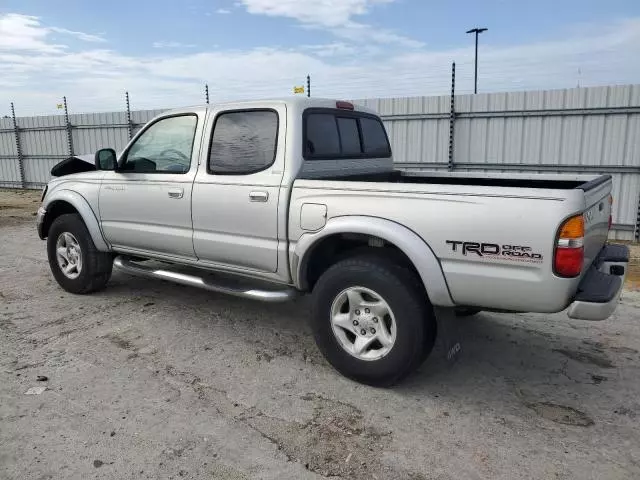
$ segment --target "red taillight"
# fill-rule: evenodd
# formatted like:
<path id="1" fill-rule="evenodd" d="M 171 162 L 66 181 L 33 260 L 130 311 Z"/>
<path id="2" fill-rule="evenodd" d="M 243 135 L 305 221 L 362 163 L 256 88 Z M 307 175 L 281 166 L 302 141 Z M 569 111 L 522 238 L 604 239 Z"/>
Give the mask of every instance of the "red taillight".
<path id="1" fill-rule="evenodd" d="M 566 220 L 559 229 L 554 258 L 554 272 L 558 275 L 564 277 L 576 277 L 581 273 L 584 256 L 584 219 L 582 215 L 577 215 Z"/>
<path id="2" fill-rule="evenodd" d="M 568 277 L 574 277 L 579 275 L 582 269 L 584 254 L 583 247 L 575 248 L 562 248 L 558 247 L 556 251 L 555 260 L 555 271 L 559 276 Z"/>

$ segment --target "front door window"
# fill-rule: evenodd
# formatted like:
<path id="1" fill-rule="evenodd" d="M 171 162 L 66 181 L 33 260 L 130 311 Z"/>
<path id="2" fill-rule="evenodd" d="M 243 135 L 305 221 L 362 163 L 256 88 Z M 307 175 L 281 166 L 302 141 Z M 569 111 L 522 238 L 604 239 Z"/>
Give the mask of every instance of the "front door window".
<path id="1" fill-rule="evenodd" d="M 151 173 L 172 173 L 183 174 L 189 171 L 191 163 L 191 157 L 197 121 L 197 117 L 193 115 L 182 115 L 161 119 L 146 129 L 129 149 L 119 169 L 122 172 Z"/>

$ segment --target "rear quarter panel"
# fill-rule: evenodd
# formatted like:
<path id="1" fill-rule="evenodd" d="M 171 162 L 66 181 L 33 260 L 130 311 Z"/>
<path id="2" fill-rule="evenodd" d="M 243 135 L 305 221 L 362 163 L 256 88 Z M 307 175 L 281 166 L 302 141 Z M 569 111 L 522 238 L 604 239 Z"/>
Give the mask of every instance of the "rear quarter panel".
<path id="1" fill-rule="evenodd" d="M 362 215 L 387 219 L 405 226 L 418 234 L 430 247 L 438 258 L 452 298 L 456 304 L 517 311 L 555 312 L 565 308 L 575 293 L 579 279 L 557 278 L 552 271 L 555 236 L 560 223 L 570 215 L 582 212 L 585 207 L 585 194 L 580 190 L 555 190 L 449 185 L 403 184 L 309 180 L 296 180 L 293 187 L 289 221 L 289 238 L 294 243 L 304 232 L 299 222 L 301 208 L 306 203 L 321 204 L 327 206 L 327 219 L 352 215 Z M 499 246 L 500 254 L 491 254 L 496 247 L 485 247 L 485 254 L 464 250 L 462 242 L 481 245 L 486 244 Z M 528 257 L 501 254 L 506 249 L 530 253 Z"/>

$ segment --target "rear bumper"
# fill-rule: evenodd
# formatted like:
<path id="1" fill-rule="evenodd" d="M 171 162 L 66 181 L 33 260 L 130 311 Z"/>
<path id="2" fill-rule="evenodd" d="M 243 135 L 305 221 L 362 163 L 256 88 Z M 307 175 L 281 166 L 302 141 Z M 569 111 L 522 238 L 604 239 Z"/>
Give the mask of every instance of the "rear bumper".
<path id="1" fill-rule="evenodd" d="M 627 245 L 605 245 L 596 259 L 580 282 L 576 295 L 568 310 L 568 316 L 575 319 L 599 321 L 607 319 L 615 310 L 622 291 L 628 268 L 629 252 Z"/>

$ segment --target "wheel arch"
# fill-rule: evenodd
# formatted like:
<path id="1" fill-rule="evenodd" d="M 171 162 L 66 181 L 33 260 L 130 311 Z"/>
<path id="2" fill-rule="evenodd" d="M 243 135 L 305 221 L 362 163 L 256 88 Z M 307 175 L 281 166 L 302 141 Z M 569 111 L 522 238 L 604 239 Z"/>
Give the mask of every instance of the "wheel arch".
<path id="1" fill-rule="evenodd" d="M 327 251 L 322 248 L 337 239 L 349 240 L 351 236 L 363 236 L 368 239 L 367 245 L 379 246 L 380 240 L 386 245 L 396 249 L 402 257 L 406 258 L 421 279 L 426 292 L 432 304 L 439 306 L 454 306 L 440 263 L 428 244 L 414 232 L 405 226 L 389 220 L 376 217 L 360 216 L 345 216 L 331 218 L 322 230 L 314 233 L 307 233 L 303 234 L 293 248 L 291 259 L 293 281 L 300 290 L 309 290 L 313 285 L 313 279 L 309 277 L 310 267 L 321 259 Z"/>
<path id="2" fill-rule="evenodd" d="M 104 238 L 96 215 L 86 199 L 78 193 L 70 190 L 58 190 L 47 196 L 43 206 L 46 211 L 43 222 L 41 235 L 43 239 L 47 237 L 51 225 L 56 218 L 63 214 L 76 213 L 81 217 L 87 228 L 98 251 L 110 252 L 110 247 Z"/>

